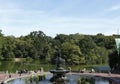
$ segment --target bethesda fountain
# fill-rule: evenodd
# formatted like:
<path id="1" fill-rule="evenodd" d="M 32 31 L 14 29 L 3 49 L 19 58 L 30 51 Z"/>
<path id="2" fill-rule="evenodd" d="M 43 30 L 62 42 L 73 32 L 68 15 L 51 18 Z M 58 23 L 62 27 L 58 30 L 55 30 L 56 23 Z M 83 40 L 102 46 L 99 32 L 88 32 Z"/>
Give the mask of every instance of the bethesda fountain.
<path id="1" fill-rule="evenodd" d="M 33 79 L 32 84 L 38 84 L 39 81 L 39 84 L 77 84 L 79 79 L 80 79 L 80 75 L 78 74 L 79 75 L 74 74 L 70 75 L 72 74 L 65 75 L 71 71 L 69 70 L 67 70 L 63 67 L 65 67 L 65 61 L 62 57 L 61 59 L 61 52 L 59 49 L 59 54 L 55 60 L 56 62 L 56 68 L 52 70 L 49 71 L 54 75 L 50 78 L 49 77 L 51 76 L 47 75 L 46 76 L 46 80 L 36 81 L 36 78 L 35 80 L 33 76 Z M 6 84 L 27 84 L 25 83 L 31 84 L 31 80 L 28 80 L 29 76 L 28 78 L 22 78 L 22 80 L 20 79 L 16 79 L 12 81 L 10 81 Z M 94 83 L 95 82 L 94 84 L 99 84 L 97 83 L 102 84 L 104 83 L 105 84 L 113 84 L 111 83 L 110 83 L 108 79 L 102 79 L 100 76 L 99 78 L 95 77 Z M 51 82 L 50 81 L 53 82 L 54 83 L 49 83 Z M 89 77 L 88 77 L 89 79 L 91 78 Z M 51 80 L 49 81 L 47 80 Z M 91 84 L 93 84 L 92 82 Z M 37 78 L 38 80 L 38 77 Z"/>
<path id="2" fill-rule="evenodd" d="M 56 62 L 56 69 L 50 70 L 51 73 L 53 73 L 53 77 L 49 80 L 52 82 L 64 82 L 68 80 L 66 76 L 66 73 L 70 72 L 70 70 L 67 70 L 63 68 L 65 65 L 65 61 L 62 57 L 61 59 L 61 50 L 59 50 L 59 54 L 55 60 Z"/>

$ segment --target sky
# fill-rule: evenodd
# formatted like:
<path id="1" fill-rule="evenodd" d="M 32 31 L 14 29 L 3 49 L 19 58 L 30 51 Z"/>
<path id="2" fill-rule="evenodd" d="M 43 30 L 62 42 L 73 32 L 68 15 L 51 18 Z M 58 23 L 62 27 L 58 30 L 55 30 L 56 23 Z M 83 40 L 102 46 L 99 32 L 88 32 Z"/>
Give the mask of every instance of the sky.
<path id="1" fill-rule="evenodd" d="M 30 32 L 35 31 L 43 31 L 46 35 L 54 37 L 58 34 L 73 34 L 77 33 L 84 34 L 90 34 L 95 35 L 99 33 L 106 35 L 118 34 L 117 33 L 120 27 L 120 0 L 0 0 L 0 30 L 1 28 L 3 34 L 7 36 L 8 35 L 12 35 L 17 37 L 22 36 L 28 35 Z"/>

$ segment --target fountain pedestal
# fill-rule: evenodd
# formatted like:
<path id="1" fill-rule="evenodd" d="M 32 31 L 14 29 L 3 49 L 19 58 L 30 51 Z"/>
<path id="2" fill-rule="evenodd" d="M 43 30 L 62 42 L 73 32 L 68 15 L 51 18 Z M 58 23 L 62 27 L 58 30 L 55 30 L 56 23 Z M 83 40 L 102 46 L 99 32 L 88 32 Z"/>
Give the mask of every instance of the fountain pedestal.
<path id="1" fill-rule="evenodd" d="M 68 71 L 70 70 L 60 69 L 56 69 L 54 70 L 50 70 L 51 73 L 53 73 L 53 77 L 49 80 L 52 82 L 56 81 L 63 82 L 68 80 L 66 76 L 66 73 L 70 72 Z"/>
<path id="2" fill-rule="evenodd" d="M 59 55 L 56 59 L 56 63 L 57 65 L 56 69 L 50 70 L 51 73 L 53 73 L 53 77 L 49 80 L 52 82 L 57 82 L 55 81 L 63 82 L 68 80 L 66 76 L 66 73 L 70 72 L 70 70 L 67 70 L 62 67 L 65 65 L 65 60 L 61 58 L 61 53 L 59 51 Z"/>

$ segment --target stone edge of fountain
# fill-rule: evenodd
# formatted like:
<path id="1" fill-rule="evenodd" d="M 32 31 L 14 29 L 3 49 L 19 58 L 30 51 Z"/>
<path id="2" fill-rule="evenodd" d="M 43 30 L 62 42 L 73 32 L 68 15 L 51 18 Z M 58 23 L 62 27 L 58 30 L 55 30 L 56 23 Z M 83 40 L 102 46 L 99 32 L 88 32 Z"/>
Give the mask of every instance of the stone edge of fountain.
<path id="1" fill-rule="evenodd" d="M 120 84 L 120 77 L 116 78 L 117 77 L 109 77 L 111 76 L 107 77 L 100 75 L 92 75 L 95 74 L 99 74 L 97 73 L 92 73 L 94 74 L 88 73 L 79 73 L 69 72 L 71 73 L 67 73 L 69 74 L 73 75 L 71 74 L 76 75 L 87 76 L 100 77 L 101 77 L 114 82 L 117 84 Z M 30 76 L 33 75 L 35 76 L 40 75 L 47 75 L 52 73 L 48 72 L 45 72 L 42 74 L 33 74 L 25 75 L 17 77 L 10 78 L 5 80 L 2 80 L 4 81 L 0 83 L 1 84 L 5 84 L 10 81 L 21 78 L 25 78 Z M 107 73 L 102 73 L 105 74 Z M 120 74 L 115 74 L 118 75 Z"/>

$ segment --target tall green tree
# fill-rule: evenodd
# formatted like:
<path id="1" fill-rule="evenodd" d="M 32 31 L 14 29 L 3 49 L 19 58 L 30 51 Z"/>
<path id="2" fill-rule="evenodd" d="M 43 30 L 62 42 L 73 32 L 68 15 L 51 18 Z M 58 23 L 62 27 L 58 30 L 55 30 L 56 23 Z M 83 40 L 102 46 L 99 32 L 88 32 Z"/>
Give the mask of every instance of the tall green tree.
<path id="1" fill-rule="evenodd" d="M 92 48 L 90 56 L 91 60 L 90 62 L 93 64 L 107 64 L 108 62 L 108 52 L 106 48 L 102 47 L 97 47 L 93 49 Z M 99 60 L 98 61 L 98 59 L 99 59 Z"/>
<path id="2" fill-rule="evenodd" d="M 67 61 L 65 62 L 67 62 L 71 64 L 79 64 L 80 62 L 80 58 L 82 54 L 80 50 L 79 46 L 78 46 L 74 44 L 72 44 L 68 42 L 64 43 L 63 43 L 61 47 L 62 49 L 63 58 Z"/>
<path id="3" fill-rule="evenodd" d="M 120 52 L 119 55 L 116 49 L 114 52 L 113 50 L 113 52 L 109 54 L 109 64 L 111 68 L 111 71 L 116 73 L 120 73 L 120 60 L 119 62 L 120 56 Z"/>
<path id="4" fill-rule="evenodd" d="M 86 62 L 86 64 L 90 63 L 91 57 L 90 56 L 92 48 L 93 50 L 96 46 L 96 45 L 93 40 L 90 36 L 86 36 L 81 40 L 79 42 L 79 46 L 85 58 Z"/>
<path id="5" fill-rule="evenodd" d="M 32 46 L 33 44 L 35 51 L 36 49 L 36 54 L 37 58 L 42 59 L 46 59 L 46 53 L 47 53 L 49 49 L 48 48 L 50 47 L 48 47 L 50 43 L 49 44 L 49 40 L 50 38 L 45 35 L 42 31 L 33 31 L 35 32 L 31 32 L 28 36 L 29 37 L 32 39 Z"/>
<path id="6" fill-rule="evenodd" d="M 4 37 L 4 43 L 2 49 L 2 54 L 4 59 L 9 60 L 13 60 L 13 58 L 15 58 L 14 50 L 16 46 L 15 45 L 15 37 L 11 36 L 7 36 L 9 37 Z"/>
<path id="7" fill-rule="evenodd" d="M 102 34 L 100 33 L 96 35 L 96 37 L 95 35 L 93 39 L 94 41 L 97 45 L 97 46 L 104 47 L 105 45 L 105 36 Z"/>
<path id="8" fill-rule="evenodd" d="M 69 41 L 68 42 L 78 45 L 79 45 L 79 41 L 83 39 L 85 36 L 81 34 L 77 33 L 75 34 L 70 34 L 69 37 Z"/>
<path id="9" fill-rule="evenodd" d="M 105 42 L 105 46 L 104 47 L 108 49 L 114 49 L 115 47 L 115 38 L 112 36 L 106 36 L 105 39 L 104 44 Z"/>
<path id="10" fill-rule="evenodd" d="M 81 40 L 79 42 L 79 47 L 80 47 L 82 52 L 85 54 L 89 54 L 91 49 L 93 49 L 97 46 L 96 45 L 93 40 L 90 36 L 87 36 L 85 37 Z"/>
<path id="11" fill-rule="evenodd" d="M 4 42 L 4 37 L 2 33 L 2 30 L 0 30 L 0 60 L 2 60 L 3 59 L 2 50 Z"/>

